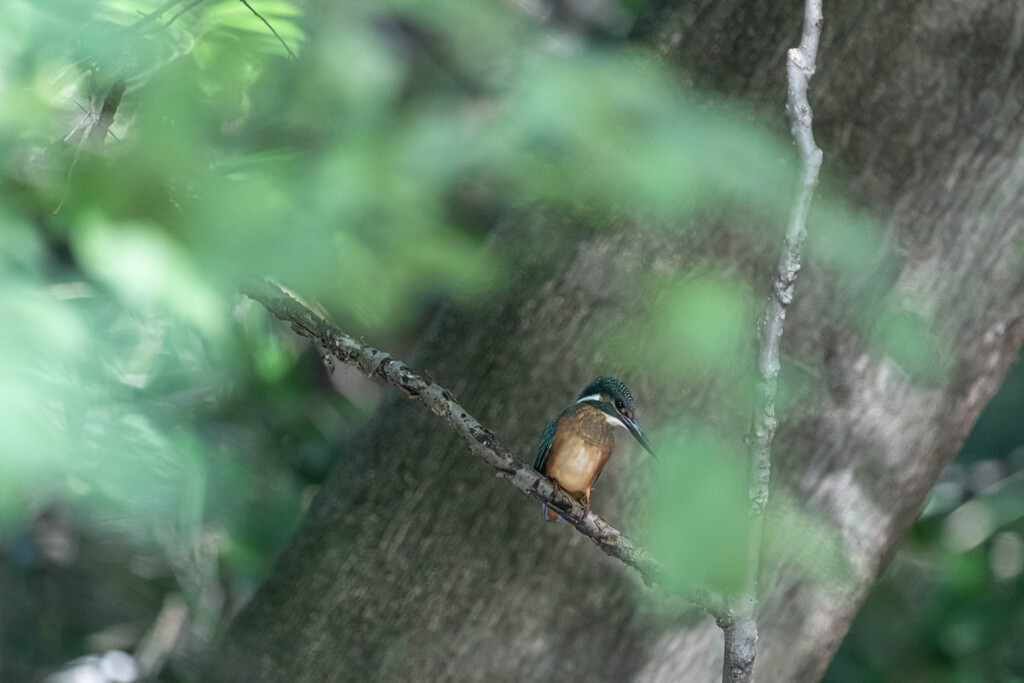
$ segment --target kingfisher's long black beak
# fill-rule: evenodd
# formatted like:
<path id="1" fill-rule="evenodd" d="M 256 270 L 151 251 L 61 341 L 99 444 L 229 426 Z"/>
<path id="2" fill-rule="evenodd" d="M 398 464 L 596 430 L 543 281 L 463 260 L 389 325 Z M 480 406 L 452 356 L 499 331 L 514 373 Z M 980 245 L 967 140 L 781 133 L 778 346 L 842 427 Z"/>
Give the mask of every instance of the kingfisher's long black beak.
<path id="1" fill-rule="evenodd" d="M 628 430 L 650 455 L 656 460 L 659 460 L 651 447 L 649 442 L 645 434 L 639 425 L 635 420 L 620 415 L 620 418 Z"/>

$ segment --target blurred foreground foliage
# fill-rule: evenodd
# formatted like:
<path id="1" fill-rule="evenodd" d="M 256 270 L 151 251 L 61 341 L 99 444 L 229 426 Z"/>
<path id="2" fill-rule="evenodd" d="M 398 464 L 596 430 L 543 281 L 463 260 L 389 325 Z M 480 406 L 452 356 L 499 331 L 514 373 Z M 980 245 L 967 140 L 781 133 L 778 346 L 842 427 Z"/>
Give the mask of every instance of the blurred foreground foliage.
<path id="1" fill-rule="evenodd" d="M 85 652 L 134 650 L 137 675 L 192 679 L 195 659 L 263 576 L 347 438 L 375 405 L 375 393 L 342 373 L 329 380 L 315 350 L 275 331 L 263 310 L 234 293 L 238 282 L 255 275 L 272 277 L 338 320 L 344 329 L 389 350 L 408 346 L 438 304 L 479 305 L 508 285 L 516 264 L 484 247 L 488 229 L 505 208 L 544 204 L 594 230 L 626 218 L 676 229 L 693 225 L 696 212 L 727 209 L 743 216 L 752 238 L 777 244 L 793 187 L 792 151 L 741 111 L 686 91 L 653 58 L 632 47 L 589 46 L 581 37 L 547 30 L 510 3 L 395 0 L 365 3 L 251 2 L 277 34 L 237 0 L 169 4 L 136 0 L 0 0 L 0 260 L 2 332 L 0 338 L 0 571 L 6 584 L 0 677 L 34 677 Z M 741 461 L 753 362 L 750 338 L 765 283 L 748 283 L 731 271 L 711 270 L 651 286 L 650 307 L 635 321 L 649 347 L 635 357 L 657 359 L 664 380 L 721 383 L 725 424 L 696 428 L 684 422 L 664 434 L 672 470 L 652 494 L 651 539 L 683 584 L 706 580 L 735 586 L 738 558 L 715 553 L 718 538 L 743 534 Z M 837 202 L 821 202 L 808 251 L 852 279 L 880 255 L 878 229 Z M 892 314 L 864 321 L 880 354 L 918 346 L 941 356 L 927 324 L 877 302 Z M 794 359 L 785 359 L 783 392 L 792 406 L 806 377 Z M 780 539 L 776 550 L 828 541 L 825 531 L 804 520 L 800 539 Z M 921 374 L 919 353 L 893 354 L 909 375 Z M 680 506 L 678 492 L 688 482 L 693 494 Z M 169 645 L 155 634 L 177 633 Z"/>

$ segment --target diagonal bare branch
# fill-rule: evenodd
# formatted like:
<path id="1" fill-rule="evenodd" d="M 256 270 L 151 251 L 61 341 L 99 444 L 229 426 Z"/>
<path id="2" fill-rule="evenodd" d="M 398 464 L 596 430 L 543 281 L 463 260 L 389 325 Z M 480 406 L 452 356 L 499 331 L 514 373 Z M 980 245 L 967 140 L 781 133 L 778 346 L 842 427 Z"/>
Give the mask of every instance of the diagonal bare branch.
<path id="1" fill-rule="evenodd" d="M 370 377 L 375 377 L 402 389 L 410 398 L 420 401 L 466 442 L 471 452 L 496 470 L 499 477 L 510 480 L 514 486 L 527 495 L 555 507 L 568 522 L 607 554 L 618 559 L 638 572 L 646 585 L 664 584 L 665 571 L 661 564 L 635 542 L 617 530 L 601 517 L 594 514 L 584 515 L 582 504 L 562 491 L 555 492 L 551 481 L 506 448 L 464 408 L 457 402 L 451 392 L 386 353 L 360 343 L 324 320 L 278 287 L 265 281 L 247 283 L 242 292 L 260 303 L 277 318 L 290 324 L 294 331 L 313 340 L 338 361 L 357 368 Z M 707 591 L 695 590 L 682 597 L 718 619 L 724 615 L 720 599 Z"/>

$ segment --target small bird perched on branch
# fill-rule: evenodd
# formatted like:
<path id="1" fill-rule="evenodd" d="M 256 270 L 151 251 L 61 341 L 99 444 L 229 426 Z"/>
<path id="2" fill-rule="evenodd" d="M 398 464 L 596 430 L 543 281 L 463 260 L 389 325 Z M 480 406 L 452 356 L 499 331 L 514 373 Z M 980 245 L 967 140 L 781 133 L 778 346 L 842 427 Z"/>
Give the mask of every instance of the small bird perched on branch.
<path id="1" fill-rule="evenodd" d="M 600 377 L 581 391 L 578 399 L 547 425 L 542 437 L 534 467 L 554 481 L 556 493 L 559 487 L 575 499 L 583 501 L 585 514 L 589 514 L 591 489 L 614 450 L 614 427 L 626 428 L 648 452 L 657 459 L 643 431 L 637 422 L 636 409 L 631 393 L 621 381 L 613 377 Z M 559 514 L 543 503 L 542 514 L 545 521 L 561 521 Z"/>

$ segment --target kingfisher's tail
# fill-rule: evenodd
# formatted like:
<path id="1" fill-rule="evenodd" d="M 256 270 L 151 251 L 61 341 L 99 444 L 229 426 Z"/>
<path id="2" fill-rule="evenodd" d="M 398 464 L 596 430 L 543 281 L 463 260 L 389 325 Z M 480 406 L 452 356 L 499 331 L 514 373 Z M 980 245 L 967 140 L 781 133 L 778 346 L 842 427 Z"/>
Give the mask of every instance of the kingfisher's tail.
<path id="1" fill-rule="evenodd" d="M 542 503 L 542 519 L 549 522 L 564 522 L 563 518 L 553 509 L 549 507 L 546 503 Z"/>

